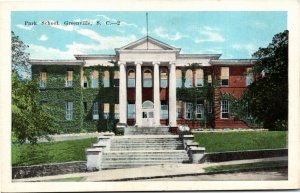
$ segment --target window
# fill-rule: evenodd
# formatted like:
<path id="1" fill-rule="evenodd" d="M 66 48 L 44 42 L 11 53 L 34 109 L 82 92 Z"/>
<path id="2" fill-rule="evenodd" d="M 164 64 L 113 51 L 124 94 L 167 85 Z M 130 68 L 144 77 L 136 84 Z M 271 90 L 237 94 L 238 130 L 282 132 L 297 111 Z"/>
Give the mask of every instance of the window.
<path id="1" fill-rule="evenodd" d="M 186 107 L 185 112 L 185 119 L 191 119 L 192 117 L 192 103 L 185 103 Z"/>
<path id="2" fill-rule="evenodd" d="M 183 117 L 182 113 L 183 113 L 182 105 L 182 101 L 176 101 L 176 117 L 178 118 L 182 118 Z"/>
<path id="3" fill-rule="evenodd" d="M 47 103 L 47 101 L 46 100 L 42 100 L 39 102 L 40 106 L 46 105 Z"/>
<path id="4" fill-rule="evenodd" d="M 168 119 L 168 105 L 167 104 L 163 105 L 162 103 L 160 113 L 160 118 L 163 119 Z"/>
<path id="5" fill-rule="evenodd" d="M 40 72 L 40 80 L 39 84 L 40 88 L 46 88 L 47 74 L 44 70 L 43 72 Z"/>
<path id="6" fill-rule="evenodd" d="M 196 75 L 195 79 L 196 77 L 195 82 L 196 87 L 203 87 L 204 85 L 204 77 L 203 70 L 201 69 L 196 69 L 195 77 Z"/>
<path id="7" fill-rule="evenodd" d="M 119 87 L 119 71 L 114 71 L 114 76 L 113 83 L 114 87 Z"/>
<path id="8" fill-rule="evenodd" d="M 208 113 L 212 113 L 213 105 L 212 101 L 208 101 L 207 104 L 207 109 Z"/>
<path id="9" fill-rule="evenodd" d="M 72 87 L 73 85 L 73 71 L 69 70 L 68 69 L 66 76 L 66 87 Z"/>
<path id="10" fill-rule="evenodd" d="M 229 104 L 228 100 L 221 100 L 221 118 L 224 119 L 228 119 L 229 117 Z"/>
<path id="11" fill-rule="evenodd" d="M 130 88 L 134 88 L 135 86 L 135 71 L 132 69 L 131 68 L 128 72 L 128 78 L 127 87 Z"/>
<path id="12" fill-rule="evenodd" d="M 143 87 L 148 88 L 152 87 L 152 74 L 151 70 L 148 69 L 144 71 L 143 74 Z"/>
<path id="13" fill-rule="evenodd" d="M 221 67 L 221 85 L 224 86 L 228 86 L 229 84 L 229 67 Z"/>
<path id="14" fill-rule="evenodd" d="M 73 102 L 66 102 L 66 120 L 72 120 L 73 116 Z"/>
<path id="15" fill-rule="evenodd" d="M 127 118 L 130 119 L 134 119 L 135 117 L 135 104 L 128 104 L 127 113 Z"/>
<path id="16" fill-rule="evenodd" d="M 104 119 L 108 119 L 109 117 L 109 103 L 104 103 L 104 108 L 103 112 L 104 116 Z"/>
<path id="17" fill-rule="evenodd" d="M 176 86 L 177 88 L 181 88 L 182 86 L 182 73 L 180 69 L 176 69 Z"/>
<path id="18" fill-rule="evenodd" d="M 204 109 L 203 108 L 203 104 L 196 104 L 196 109 L 195 113 L 196 119 L 203 119 L 204 118 L 203 115 Z"/>
<path id="19" fill-rule="evenodd" d="M 87 102 L 83 102 L 84 109 L 84 113 L 87 113 Z"/>
<path id="20" fill-rule="evenodd" d="M 246 71 L 246 86 L 250 86 L 248 85 L 252 84 L 253 80 L 253 77 L 252 68 L 247 68 Z"/>
<path id="21" fill-rule="evenodd" d="M 186 71 L 185 78 L 185 87 L 188 88 L 194 87 L 193 86 L 193 76 L 192 69 L 191 71 L 190 69 Z"/>
<path id="22" fill-rule="evenodd" d="M 208 74 L 207 79 L 208 86 L 212 86 L 212 75 L 209 75 Z"/>
<path id="23" fill-rule="evenodd" d="M 166 69 L 161 69 L 160 74 L 160 87 L 163 88 L 167 88 L 168 86 L 168 70 Z"/>
<path id="24" fill-rule="evenodd" d="M 87 88 L 88 84 L 87 83 L 87 77 L 85 76 L 83 76 L 82 85 L 83 88 Z"/>
<path id="25" fill-rule="evenodd" d="M 114 107 L 114 119 L 119 119 L 119 104 L 115 104 Z"/>
<path id="26" fill-rule="evenodd" d="M 97 70 L 93 70 L 91 73 L 91 88 L 98 88 L 99 83 L 98 79 L 99 75 L 99 72 Z"/>
<path id="27" fill-rule="evenodd" d="M 99 109 L 98 102 L 94 102 L 93 105 L 93 120 L 99 120 Z"/>
<path id="28" fill-rule="evenodd" d="M 109 87 L 110 86 L 109 77 L 109 71 L 104 71 L 103 78 L 103 86 L 105 87 Z"/>

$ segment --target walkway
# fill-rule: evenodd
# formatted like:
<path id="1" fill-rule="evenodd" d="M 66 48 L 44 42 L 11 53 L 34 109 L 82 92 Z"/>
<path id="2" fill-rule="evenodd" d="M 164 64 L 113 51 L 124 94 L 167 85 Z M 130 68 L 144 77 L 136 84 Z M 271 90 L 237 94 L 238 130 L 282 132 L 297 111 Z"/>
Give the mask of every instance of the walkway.
<path id="1" fill-rule="evenodd" d="M 31 178 L 15 180 L 13 180 L 14 182 L 35 181 L 48 181 L 61 180 L 68 178 L 84 177 L 81 181 L 95 182 L 96 181 L 118 181 L 131 180 L 148 179 L 160 177 L 175 177 L 191 175 L 200 175 L 205 173 L 204 168 L 210 166 L 228 165 L 249 163 L 264 162 L 283 161 L 287 161 L 287 157 L 277 157 L 273 158 L 256 159 L 248 160 L 244 160 L 223 162 L 215 163 L 193 164 L 173 164 L 154 166 L 150 166 L 138 168 L 117 169 L 113 170 L 104 170 L 96 172 L 86 173 L 81 173 L 61 175 Z"/>

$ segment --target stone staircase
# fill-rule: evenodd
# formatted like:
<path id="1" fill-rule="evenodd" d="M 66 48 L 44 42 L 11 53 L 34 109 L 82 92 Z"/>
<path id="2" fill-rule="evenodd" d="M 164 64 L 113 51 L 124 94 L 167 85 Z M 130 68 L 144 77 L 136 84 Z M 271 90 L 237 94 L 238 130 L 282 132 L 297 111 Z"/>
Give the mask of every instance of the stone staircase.
<path id="1" fill-rule="evenodd" d="M 133 136 L 116 136 L 112 138 L 109 150 L 103 152 L 101 159 L 101 169 L 110 169 L 125 168 L 140 167 L 144 166 L 165 164 L 180 163 L 185 163 L 189 161 L 189 157 L 187 153 L 184 149 L 182 141 L 180 140 L 178 136 L 170 135 L 150 135 L 146 136 L 140 135 L 135 135 Z"/>

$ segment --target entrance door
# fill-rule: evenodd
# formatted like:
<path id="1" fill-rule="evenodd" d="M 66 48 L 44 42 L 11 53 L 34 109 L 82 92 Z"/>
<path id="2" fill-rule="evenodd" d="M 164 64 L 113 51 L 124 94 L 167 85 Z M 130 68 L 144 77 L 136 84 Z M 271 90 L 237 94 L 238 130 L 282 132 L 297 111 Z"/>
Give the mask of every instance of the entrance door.
<path id="1" fill-rule="evenodd" d="M 149 109 L 145 110 L 145 108 L 142 113 L 143 113 L 142 115 L 143 119 L 142 117 L 142 122 L 143 126 L 149 126 L 149 127 L 153 126 L 154 113 L 152 109 L 151 110 Z"/>
<path id="2" fill-rule="evenodd" d="M 152 101 L 145 101 L 142 105 L 142 126 L 146 127 L 150 127 L 153 126 L 154 122 L 154 106 Z"/>

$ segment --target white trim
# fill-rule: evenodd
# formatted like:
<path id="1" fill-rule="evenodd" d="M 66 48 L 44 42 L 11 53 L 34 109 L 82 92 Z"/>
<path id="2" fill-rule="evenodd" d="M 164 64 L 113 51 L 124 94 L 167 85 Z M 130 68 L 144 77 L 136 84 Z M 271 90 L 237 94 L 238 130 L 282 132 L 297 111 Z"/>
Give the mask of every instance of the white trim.
<path id="1" fill-rule="evenodd" d="M 223 119 L 229 119 L 229 112 L 230 114 L 229 107 L 229 101 L 227 100 L 221 100 L 220 103 L 220 118 Z M 222 102 L 225 101 L 227 102 L 227 109 L 228 117 L 227 118 L 223 118 L 222 114 L 223 115 L 222 113 L 224 112 L 222 112 L 223 110 Z M 225 111 L 224 113 L 226 113 Z"/>

